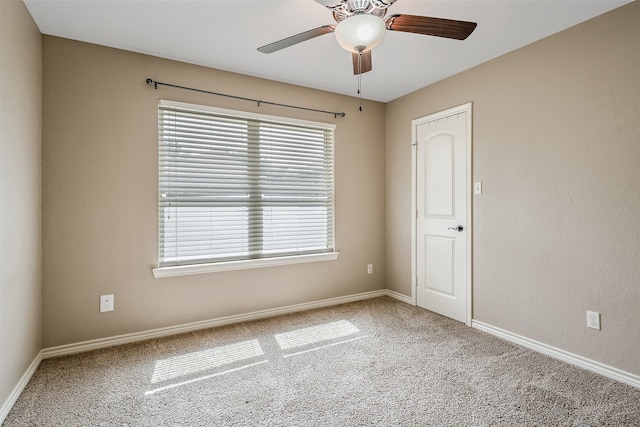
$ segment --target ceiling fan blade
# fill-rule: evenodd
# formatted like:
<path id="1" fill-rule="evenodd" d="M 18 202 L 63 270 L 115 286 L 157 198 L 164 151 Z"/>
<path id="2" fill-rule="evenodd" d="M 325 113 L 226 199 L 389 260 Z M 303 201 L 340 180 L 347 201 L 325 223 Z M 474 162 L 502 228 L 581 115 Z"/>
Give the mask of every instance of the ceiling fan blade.
<path id="1" fill-rule="evenodd" d="M 412 15 L 396 14 L 385 19 L 387 29 L 389 30 L 406 32 L 461 40 L 465 39 L 473 32 L 478 23 L 430 17 Z"/>
<path id="2" fill-rule="evenodd" d="M 352 59 L 353 65 L 354 75 L 365 73 L 372 70 L 372 61 L 371 50 L 367 50 L 361 54 L 357 52 L 352 52 Z M 360 60 L 360 55 L 362 56 Z"/>
<path id="3" fill-rule="evenodd" d="M 272 53 L 277 51 L 314 38 L 325 34 L 334 32 L 335 28 L 335 25 L 326 25 L 321 27 L 320 27 L 292 36 L 286 38 L 266 45 L 258 48 L 257 50 L 263 53 Z"/>

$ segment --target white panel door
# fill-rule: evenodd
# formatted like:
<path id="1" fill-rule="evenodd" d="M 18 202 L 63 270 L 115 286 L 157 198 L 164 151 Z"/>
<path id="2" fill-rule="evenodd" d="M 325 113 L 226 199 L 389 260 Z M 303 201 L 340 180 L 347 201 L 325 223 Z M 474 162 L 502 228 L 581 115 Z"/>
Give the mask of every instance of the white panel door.
<path id="1" fill-rule="evenodd" d="M 416 302 L 419 306 L 468 324 L 470 314 L 469 305 L 469 232 L 468 204 L 469 190 L 469 147 L 468 116 L 471 112 L 464 109 L 454 109 L 413 122 L 416 147 L 415 184 L 416 221 L 415 225 L 416 235 L 415 240 Z"/>

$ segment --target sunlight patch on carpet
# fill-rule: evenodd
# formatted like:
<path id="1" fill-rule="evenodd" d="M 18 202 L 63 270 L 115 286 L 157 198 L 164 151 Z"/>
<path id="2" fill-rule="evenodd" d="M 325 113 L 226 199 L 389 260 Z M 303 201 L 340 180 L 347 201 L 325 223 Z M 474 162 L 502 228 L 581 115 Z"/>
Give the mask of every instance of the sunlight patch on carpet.
<path id="1" fill-rule="evenodd" d="M 346 343 L 354 341 L 368 337 L 365 335 L 362 336 L 360 336 L 353 338 L 335 342 L 325 345 L 304 350 L 293 353 L 283 355 L 285 359 L 286 358 L 303 354 L 310 352 L 319 350 Z"/>
<path id="2" fill-rule="evenodd" d="M 156 383 L 194 374 L 226 365 L 265 355 L 257 339 L 248 340 L 236 343 L 207 349 L 162 359 L 156 361 L 151 383 Z"/>
<path id="3" fill-rule="evenodd" d="M 338 321 L 310 327 L 300 329 L 284 333 L 276 334 L 274 336 L 280 347 L 283 350 L 300 347 L 354 335 L 360 331 L 357 327 L 347 320 Z"/>
<path id="4" fill-rule="evenodd" d="M 206 380 L 219 376 L 242 370 L 260 365 L 268 362 L 268 360 L 265 360 L 258 362 L 231 369 L 225 371 L 212 374 L 176 383 L 171 384 L 151 390 L 145 392 L 145 396 L 153 395 L 160 392 L 169 390 L 175 388 L 184 386 L 198 382 Z"/>

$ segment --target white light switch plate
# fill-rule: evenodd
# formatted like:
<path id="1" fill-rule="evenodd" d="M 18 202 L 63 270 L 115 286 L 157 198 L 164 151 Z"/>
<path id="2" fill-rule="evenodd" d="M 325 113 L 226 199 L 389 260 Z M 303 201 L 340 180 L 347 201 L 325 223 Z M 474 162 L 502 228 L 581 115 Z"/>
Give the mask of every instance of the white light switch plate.
<path id="1" fill-rule="evenodd" d="M 478 195 L 482 194 L 482 182 L 478 181 L 479 182 L 474 182 L 474 194 Z"/>

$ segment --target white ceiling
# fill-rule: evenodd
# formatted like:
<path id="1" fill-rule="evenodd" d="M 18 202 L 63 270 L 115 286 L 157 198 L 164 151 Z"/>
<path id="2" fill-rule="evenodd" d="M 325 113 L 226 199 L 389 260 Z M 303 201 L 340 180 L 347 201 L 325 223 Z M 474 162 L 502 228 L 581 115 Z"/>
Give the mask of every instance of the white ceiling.
<path id="1" fill-rule="evenodd" d="M 333 34 L 327 34 L 271 54 L 259 53 L 256 48 L 291 35 L 335 22 L 329 9 L 312 0 L 25 0 L 26 5 L 42 33 L 206 66 L 343 94 L 356 96 L 357 78 L 353 73 L 350 53 L 339 47 Z M 627 3 L 632 0 L 399 0 L 388 9 L 388 14 L 412 14 L 477 22 L 477 29 L 466 41 L 460 41 L 400 32 L 387 31 L 384 39 L 372 52 L 373 71 L 362 75 L 362 97 L 368 99 L 387 102 L 435 82 L 572 26 Z M 170 82 L 188 86 L 188 81 Z M 161 76 L 148 76 L 162 80 Z"/>

